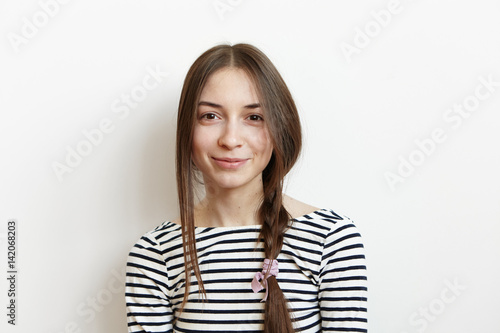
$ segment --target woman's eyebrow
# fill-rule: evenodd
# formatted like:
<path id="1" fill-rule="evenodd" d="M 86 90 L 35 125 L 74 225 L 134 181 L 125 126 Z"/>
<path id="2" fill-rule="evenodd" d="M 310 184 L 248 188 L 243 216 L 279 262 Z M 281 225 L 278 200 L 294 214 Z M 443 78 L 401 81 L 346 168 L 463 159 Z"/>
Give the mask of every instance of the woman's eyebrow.
<path id="1" fill-rule="evenodd" d="M 200 106 L 203 105 L 212 107 L 217 108 L 222 108 L 222 105 L 217 104 L 212 102 L 202 101 L 200 101 L 198 105 Z"/>
<path id="2" fill-rule="evenodd" d="M 224 107 L 222 105 L 211 102 L 205 101 L 200 101 L 198 104 L 198 106 L 208 106 L 220 109 Z M 249 109 L 253 109 L 260 108 L 262 104 L 258 103 L 253 103 L 251 104 L 245 105 L 244 108 Z"/>
<path id="3" fill-rule="evenodd" d="M 254 103 L 252 104 L 246 105 L 245 108 L 249 109 L 253 109 L 260 108 L 261 106 L 261 104 L 259 103 Z"/>

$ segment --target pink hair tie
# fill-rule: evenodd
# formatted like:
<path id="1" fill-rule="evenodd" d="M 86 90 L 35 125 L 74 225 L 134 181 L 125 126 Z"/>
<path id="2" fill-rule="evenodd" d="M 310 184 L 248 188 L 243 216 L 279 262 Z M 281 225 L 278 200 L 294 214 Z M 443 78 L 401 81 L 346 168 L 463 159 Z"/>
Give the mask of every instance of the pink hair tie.
<path id="1" fill-rule="evenodd" d="M 263 268 L 262 272 L 257 272 L 252 280 L 251 285 L 253 292 L 256 293 L 265 288 L 266 292 L 265 297 L 260 301 L 262 302 L 266 301 L 268 296 L 267 279 L 270 275 L 277 277 L 279 271 L 278 266 L 278 262 L 275 258 L 271 261 L 269 258 L 264 260 Z M 269 271 L 269 265 L 271 262 L 271 267 Z"/>

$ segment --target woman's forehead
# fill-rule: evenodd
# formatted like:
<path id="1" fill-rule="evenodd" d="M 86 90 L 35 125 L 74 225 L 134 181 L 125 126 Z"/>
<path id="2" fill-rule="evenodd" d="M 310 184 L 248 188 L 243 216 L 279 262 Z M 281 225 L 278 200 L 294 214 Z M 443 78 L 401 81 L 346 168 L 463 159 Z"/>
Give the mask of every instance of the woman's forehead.
<path id="1" fill-rule="evenodd" d="M 204 101 L 222 105 L 227 104 L 256 104 L 260 103 L 258 91 L 253 79 L 249 76 L 245 70 L 239 68 L 227 67 L 217 71 L 209 76 L 201 92 L 199 102 Z"/>

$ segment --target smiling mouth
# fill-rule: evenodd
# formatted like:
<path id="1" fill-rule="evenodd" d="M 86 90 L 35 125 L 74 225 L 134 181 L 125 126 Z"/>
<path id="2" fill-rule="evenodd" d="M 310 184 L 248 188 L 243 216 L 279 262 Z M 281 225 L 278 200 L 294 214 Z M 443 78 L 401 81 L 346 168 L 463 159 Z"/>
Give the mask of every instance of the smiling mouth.
<path id="1" fill-rule="evenodd" d="M 236 169 L 244 165 L 248 160 L 248 159 L 228 158 L 218 158 L 212 157 L 212 158 L 217 165 L 222 168 L 227 169 Z"/>

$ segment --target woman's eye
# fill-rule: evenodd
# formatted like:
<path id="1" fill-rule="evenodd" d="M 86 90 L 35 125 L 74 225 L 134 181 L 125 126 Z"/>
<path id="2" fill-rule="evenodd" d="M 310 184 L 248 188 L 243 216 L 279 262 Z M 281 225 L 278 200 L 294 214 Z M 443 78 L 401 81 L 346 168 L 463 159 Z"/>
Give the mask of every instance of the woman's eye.
<path id="1" fill-rule="evenodd" d="M 254 121 L 261 121 L 263 120 L 262 116 L 255 114 L 256 115 L 251 115 L 247 118 L 249 118 L 249 120 Z"/>
<path id="2" fill-rule="evenodd" d="M 211 120 L 217 119 L 217 116 L 213 113 L 207 113 L 201 116 L 203 117 L 200 118 L 204 119 Z"/>

